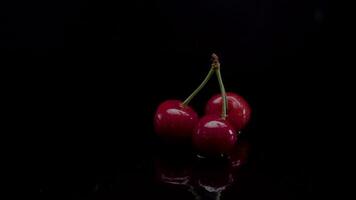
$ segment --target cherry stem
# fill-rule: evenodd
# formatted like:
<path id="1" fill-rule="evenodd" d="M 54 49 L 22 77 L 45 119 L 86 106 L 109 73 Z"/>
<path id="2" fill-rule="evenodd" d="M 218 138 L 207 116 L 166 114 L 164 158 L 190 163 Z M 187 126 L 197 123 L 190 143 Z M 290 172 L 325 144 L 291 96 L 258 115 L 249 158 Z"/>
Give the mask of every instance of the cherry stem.
<path id="1" fill-rule="evenodd" d="M 194 90 L 192 94 L 188 96 L 182 104 L 182 106 L 187 106 L 190 102 L 200 91 L 206 84 L 210 79 L 214 72 L 214 67 L 211 67 L 211 70 L 210 68 L 209 72 L 205 78 L 199 86 Z"/>
<path id="2" fill-rule="evenodd" d="M 222 119 L 226 119 L 227 115 L 227 99 L 224 85 L 223 83 L 221 74 L 220 69 L 220 65 L 219 60 L 216 54 L 213 54 L 212 56 L 214 64 L 215 62 L 214 68 L 216 73 L 220 88 L 222 98 L 223 98 L 222 110 L 221 117 Z"/>

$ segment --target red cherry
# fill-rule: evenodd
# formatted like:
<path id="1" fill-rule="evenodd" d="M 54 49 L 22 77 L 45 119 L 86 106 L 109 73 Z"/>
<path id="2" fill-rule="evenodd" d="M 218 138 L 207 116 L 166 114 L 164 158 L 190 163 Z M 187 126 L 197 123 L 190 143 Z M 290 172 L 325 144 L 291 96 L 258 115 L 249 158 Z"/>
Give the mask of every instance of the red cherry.
<path id="1" fill-rule="evenodd" d="M 177 100 L 167 100 L 159 105 L 155 115 L 154 120 L 155 132 L 159 135 L 163 137 L 169 139 L 178 140 L 182 140 L 190 139 L 194 129 L 198 121 L 198 116 L 194 110 L 188 106 L 183 106 L 181 101 Z"/>
<path id="2" fill-rule="evenodd" d="M 199 122 L 193 134 L 193 144 L 196 149 L 201 153 L 207 155 L 211 155 L 224 154 L 229 152 L 233 147 L 237 140 L 237 135 L 235 131 L 231 125 L 225 120 L 216 115 L 207 115 L 202 118 Z"/>
<path id="3" fill-rule="evenodd" d="M 235 94 L 237 93 L 228 92 L 227 94 L 226 92 L 228 106 L 227 104 L 227 119 L 230 123 L 235 129 L 237 131 L 241 130 L 242 129 L 246 126 L 250 119 L 251 111 L 251 109 L 249 105 L 245 99 L 239 95 Z M 205 108 L 205 114 L 209 115 L 212 114 L 218 115 L 221 113 L 223 100 L 220 94 L 217 94 L 212 97 L 208 102 Z"/>

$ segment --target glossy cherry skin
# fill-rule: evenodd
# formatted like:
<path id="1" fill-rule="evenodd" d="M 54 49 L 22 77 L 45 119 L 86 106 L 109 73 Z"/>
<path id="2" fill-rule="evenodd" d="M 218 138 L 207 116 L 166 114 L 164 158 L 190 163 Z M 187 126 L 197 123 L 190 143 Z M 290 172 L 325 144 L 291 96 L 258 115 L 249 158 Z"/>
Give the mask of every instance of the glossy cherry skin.
<path id="1" fill-rule="evenodd" d="M 251 109 L 249 105 L 245 99 L 237 94 L 236 93 L 228 92 L 227 94 L 226 92 L 228 104 L 227 107 L 227 119 L 233 127 L 234 127 L 235 131 L 239 131 L 245 127 L 249 121 L 250 119 L 251 113 Z M 214 114 L 218 115 L 221 114 L 222 108 L 222 95 L 218 94 L 212 97 L 208 102 L 205 108 L 205 115 Z"/>
<path id="2" fill-rule="evenodd" d="M 159 105 L 155 114 L 154 121 L 155 132 L 160 136 L 166 139 L 173 140 L 187 140 L 191 139 L 192 134 L 196 125 L 198 122 L 198 116 L 196 112 L 192 108 L 188 106 L 182 106 L 182 102 L 178 100 L 167 100 Z"/>
<path id="3" fill-rule="evenodd" d="M 193 146 L 203 155 L 216 155 L 228 153 L 234 146 L 237 140 L 237 135 L 235 131 L 228 121 L 221 119 L 221 117 L 217 115 L 207 115 L 202 118 L 197 125 L 192 138 Z"/>

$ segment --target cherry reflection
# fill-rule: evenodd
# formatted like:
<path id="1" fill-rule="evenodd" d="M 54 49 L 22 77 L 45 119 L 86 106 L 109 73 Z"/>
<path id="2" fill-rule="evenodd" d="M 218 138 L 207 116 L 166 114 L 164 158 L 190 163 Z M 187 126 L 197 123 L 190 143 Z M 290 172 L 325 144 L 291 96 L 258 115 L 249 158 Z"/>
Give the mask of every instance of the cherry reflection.
<path id="1" fill-rule="evenodd" d="M 228 157 L 212 158 L 203 158 L 192 155 L 191 153 L 182 155 L 177 153 L 166 152 L 158 156 L 157 157 L 155 162 L 156 178 L 160 183 L 178 187 L 181 189 L 191 193 L 194 199 L 213 199 L 217 200 L 221 198 L 222 193 L 228 189 L 232 184 L 238 180 L 240 169 L 246 162 L 249 150 L 249 146 L 248 141 L 240 140 L 237 144 L 232 152 Z"/>

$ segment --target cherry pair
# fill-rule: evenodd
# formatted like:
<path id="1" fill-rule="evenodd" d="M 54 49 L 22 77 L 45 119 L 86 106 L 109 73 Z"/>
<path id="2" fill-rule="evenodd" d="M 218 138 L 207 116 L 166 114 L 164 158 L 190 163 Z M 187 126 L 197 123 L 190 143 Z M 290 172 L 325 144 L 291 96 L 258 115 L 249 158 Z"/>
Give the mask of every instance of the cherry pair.
<path id="1" fill-rule="evenodd" d="M 173 139 L 177 141 L 192 140 L 193 146 L 201 153 L 205 155 L 225 154 L 229 152 L 233 147 L 237 140 L 237 132 L 244 128 L 248 122 L 250 118 L 251 109 L 247 102 L 240 96 L 232 92 L 226 93 L 223 83 L 220 71 L 220 64 L 216 54 L 212 54 L 212 61 L 211 68 L 207 76 L 199 86 L 186 100 L 182 102 L 178 100 L 168 100 L 160 104 L 156 112 L 154 120 L 155 130 L 157 134 L 163 137 Z M 206 105 L 205 110 L 205 116 L 199 119 L 197 114 L 188 104 L 199 91 L 203 88 L 214 73 L 216 74 L 219 83 L 221 94 L 213 96 Z"/>

